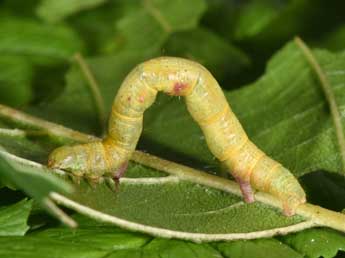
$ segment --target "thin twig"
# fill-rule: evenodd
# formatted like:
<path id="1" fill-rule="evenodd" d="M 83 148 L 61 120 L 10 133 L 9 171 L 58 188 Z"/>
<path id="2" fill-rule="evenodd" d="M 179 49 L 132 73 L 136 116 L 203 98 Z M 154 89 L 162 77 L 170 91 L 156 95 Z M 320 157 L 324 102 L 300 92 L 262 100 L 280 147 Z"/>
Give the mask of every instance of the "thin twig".
<path id="1" fill-rule="evenodd" d="M 61 222 L 71 228 L 76 228 L 78 225 L 73 219 L 66 214 L 59 208 L 57 207 L 53 201 L 48 198 L 45 198 L 43 201 L 44 205 L 58 218 Z"/>
<path id="2" fill-rule="evenodd" d="M 74 58 L 77 63 L 80 67 L 81 70 L 83 74 L 86 79 L 87 83 L 92 94 L 93 98 L 97 111 L 102 132 L 103 134 L 105 129 L 106 117 L 105 106 L 103 98 L 100 91 L 100 88 L 89 67 L 85 60 L 80 53 L 75 53 Z"/>
<path id="3" fill-rule="evenodd" d="M 168 34 L 172 32 L 172 27 L 162 14 L 153 4 L 151 0 L 143 0 L 143 3 L 144 7 L 149 13 L 160 25 L 164 31 L 164 32 L 168 33 Z"/>
<path id="4" fill-rule="evenodd" d="M 309 47 L 305 44 L 301 38 L 295 36 L 295 42 L 302 51 L 307 60 L 317 75 L 320 81 L 321 86 L 329 106 L 332 117 L 339 146 L 342 160 L 342 167 L 344 173 L 345 171 L 345 138 L 344 131 L 341 120 L 341 117 L 331 85 L 326 75 L 315 57 Z"/>

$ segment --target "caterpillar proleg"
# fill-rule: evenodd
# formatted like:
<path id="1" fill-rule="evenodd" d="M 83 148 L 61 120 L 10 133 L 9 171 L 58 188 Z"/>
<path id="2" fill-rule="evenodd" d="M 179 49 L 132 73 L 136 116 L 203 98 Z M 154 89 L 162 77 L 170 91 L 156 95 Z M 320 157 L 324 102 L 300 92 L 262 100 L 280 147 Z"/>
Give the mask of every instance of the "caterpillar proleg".
<path id="1" fill-rule="evenodd" d="M 279 163 L 268 156 L 251 142 L 240 123 L 231 109 L 218 83 L 208 70 L 201 65 L 192 61 L 180 58 L 170 57 L 160 57 L 141 63 L 128 74 L 121 86 L 114 100 L 109 121 L 107 137 L 101 141 L 72 146 L 64 146 L 56 149 L 49 155 L 48 166 L 66 170 L 78 176 L 85 176 L 91 180 L 97 181 L 102 175 L 111 176 L 116 179 L 124 173 L 126 163 L 135 149 L 142 131 L 143 113 L 155 100 L 157 92 L 161 91 L 174 96 L 184 96 L 188 110 L 203 132 L 208 146 L 214 156 L 222 162 L 240 185 L 245 201 L 252 202 L 254 198 L 251 187 L 261 191 L 268 192 L 277 197 L 282 202 L 284 213 L 288 215 L 293 215 L 298 205 L 306 201 L 305 193 L 295 177 Z"/>

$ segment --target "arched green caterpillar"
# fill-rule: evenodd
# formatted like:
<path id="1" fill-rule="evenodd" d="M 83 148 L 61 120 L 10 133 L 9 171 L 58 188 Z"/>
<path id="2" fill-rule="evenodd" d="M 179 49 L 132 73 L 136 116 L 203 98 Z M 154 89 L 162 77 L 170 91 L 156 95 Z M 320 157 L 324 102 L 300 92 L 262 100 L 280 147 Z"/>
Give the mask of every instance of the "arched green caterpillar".
<path id="1" fill-rule="evenodd" d="M 124 172 L 127 163 L 136 147 L 137 143 L 142 131 L 143 113 L 155 100 L 158 91 L 162 91 L 168 94 L 176 96 L 184 96 L 188 110 L 194 119 L 200 126 L 204 134 L 209 148 L 215 157 L 224 163 L 240 185 L 245 201 L 250 202 L 254 201 L 251 186 L 259 190 L 270 193 L 282 201 L 284 213 L 290 215 L 294 214 L 297 206 L 306 201 L 305 193 L 295 177 L 279 163 L 270 158 L 250 141 L 240 123 L 232 111 L 218 83 L 208 70 L 199 64 L 182 58 L 166 57 L 161 57 L 144 62 L 131 71 L 122 84 L 114 101 L 109 122 L 108 136 L 102 141 L 72 146 L 63 146 L 53 151 L 49 157 L 48 166 L 64 169 L 78 176 L 83 176 L 96 181 L 103 175 L 108 175 L 118 179 Z"/>

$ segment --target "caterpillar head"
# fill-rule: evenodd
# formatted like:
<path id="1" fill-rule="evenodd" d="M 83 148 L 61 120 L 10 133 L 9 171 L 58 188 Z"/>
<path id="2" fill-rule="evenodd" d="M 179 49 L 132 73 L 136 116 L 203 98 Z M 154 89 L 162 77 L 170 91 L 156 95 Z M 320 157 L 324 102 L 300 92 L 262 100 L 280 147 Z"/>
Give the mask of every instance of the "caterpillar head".
<path id="1" fill-rule="evenodd" d="M 66 146 L 60 147 L 56 149 L 49 155 L 48 160 L 48 167 L 52 168 L 56 168 L 68 171 L 77 176 L 82 176 L 87 167 L 87 155 L 82 147 L 77 145 L 78 146 Z"/>

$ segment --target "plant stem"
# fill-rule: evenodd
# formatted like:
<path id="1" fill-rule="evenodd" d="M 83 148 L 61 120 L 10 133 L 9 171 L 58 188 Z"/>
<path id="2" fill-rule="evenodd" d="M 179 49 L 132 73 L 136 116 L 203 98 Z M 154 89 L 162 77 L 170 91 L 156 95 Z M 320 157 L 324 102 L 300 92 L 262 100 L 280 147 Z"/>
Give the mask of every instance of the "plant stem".
<path id="1" fill-rule="evenodd" d="M 169 34 L 173 31 L 171 26 L 164 16 L 162 14 L 159 9 L 156 8 L 153 4 L 151 0 L 144 0 L 143 3 L 144 8 L 148 11 L 148 12 L 158 23 L 162 28 L 165 33 Z"/>
<path id="2" fill-rule="evenodd" d="M 81 71 L 86 79 L 86 82 L 91 92 L 99 118 L 99 121 L 101 128 L 103 134 L 105 130 L 106 116 L 106 114 L 105 107 L 103 98 L 101 94 L 99 86 L 87 63 L 80 53 L 76 53 L 74 56 L 74 59 L 80 67 Z"/>
<path id="3" fill-rule="evenodd" d="M 135 151 L 132 156 L 133 161 L 144 165 L 176 176 L 184 180 L 203 185 L 221 190 L 240 196 L 242 196 L 241 192 L 237 184 L 233 181 L 209 174 L 203 171 L 195 169 L 173 162 L 139 151 Z M 46 131 L 47 134 L 57 138 L 65 138 L 66 140 L 84 143 L 96 140 L 100 140 L 99 138 L 70 129 L 26 114 L 6 106 L 0 104 L 0 116 L 16 123 L 28 125 Z M 325 226 L 345 232 L 345 214 L 332 211 L 312 204 L 306 203 L 307 204 L 302 204 L 297 208 L 296 213 L 306 218 L 316 226 Z M 280 201 L 267 193 L 258 192 L 254 195 L 256 200 L 274 207 L 282 209 Z"/>

